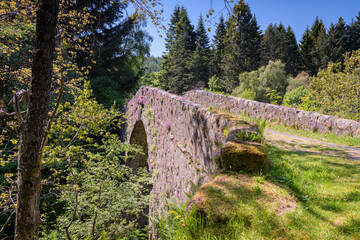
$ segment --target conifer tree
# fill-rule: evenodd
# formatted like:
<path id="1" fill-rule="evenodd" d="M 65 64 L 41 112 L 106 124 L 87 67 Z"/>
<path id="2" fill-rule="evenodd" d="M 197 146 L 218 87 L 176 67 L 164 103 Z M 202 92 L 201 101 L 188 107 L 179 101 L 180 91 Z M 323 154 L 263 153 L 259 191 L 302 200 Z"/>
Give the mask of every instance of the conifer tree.
<path id="1" fill-rule="evenodd" d="M 222 74 L 222 73 L 220 65 L 221 65 L 221 61 L 224 51 L 225 46 L 224 41 L 224 40 L 226 33 L 226 28 L 225 21 L 222 15 L 221 16 L 217 25 L 217 26 L 213 42 L 213 48 L 211 60 L 210 71 L 210 75 L 212 76 L 216 75 L 221 78 Z"/>
<path id="2" fill-rule="evenodd" d="M 170 23 L 167 32 L 166 31 L 165 46 L 166 50 L 169 51 L 173 44 L 176 38 L 176 34 L 175 31 L 177 23 L 180 21 L 180 16 L 181 10 L 180 6 L 176 5 L 174 10 L 171 16 Z"/>
<path id="3" fill-rule="evenodd" d="M 223 83 L 226 87 L 226 92 L 231 92 L 238 83 L 238 77 L 241 72 L 256 70 L 260 64 L 260 40 L 261 42 L 259 27 L 256 18 L 251 13 L 249 6 L 242 0 L 234 6 L 232 14 L 226 23 L 226 28 L 227 30 L 225 38 L 225 46 L 224 53 L 222 57 L 222 61 L 221 68 L 224 73 L 222 77 Z"/>
<path id="4" fill-rule="evenodd" d="M 190 89 L 189 74 L 188 62 L 192 61 L 191 60 L 191 55 L 195 49 L 195 37 L 196 37 L 193 26 L 191 25 L 186 9 L 182 6 L 179 10 L 177 6 L 173 13 L 172 19 L 174 20 L 170 25 L 169 32 L 171 29 L 172 25 L 177 24 L 172 33 L 171 31 L 168 36 L 172 35 L 170 45 L 171 46 L 167 54 L 163 56 L 164 59 L 162 64 L 164 71 L 164 78 L 168 80 L 164 84 L 164 88 L 169 91 L 178 94 Z M 176 18 L 179 20 L 175 23 Z"/>
<path id="5" fill-rule="evenodd" d="M 310 35 L 314 44 L 314 48 L 313 48 L 311 53 L 312 57 L 312 75 L 316 75 L 320 68 L 325 67 L 328 61 L 327 58 L 326 54 L 328 42 L 325 26 L 322 20 L 317 17 L 316 18 L 312 26 L 310 31 Z"/>
<path id="6" fill-rule="evenodd" d="M 346 52 L 350 50 L 349 46 L 348 45 L 348 36 L 347 27 L 342 17 L 340 17 L 338 21 L 335 25 L 333 23 L 331 26 L 328 33 L 329 40 L 328 45 L 329 43 L 328 51 L 329 61 L 334 62 L 334 63 L 341 62 L 344 60 L 344 56 L 343 56 Z"/>
<path id="7" fill-rule="evenodd" d="M 275 24 L 270 24 L 267 28 L 264 35 L 263 35 L 261 43 L 261 65 L 265 66 L 266 65 L 268 64 L 270 60 L 274 61 L 279 59 L 284 63 L 288 62 L 287 61 L 287 47 L 288 45 L 286 37 L 286 32 L 284 26 L 280 23 L 279 27 Z"/>
<path id="8" fill-rule="evenodd" d="M 324 30 L 325 29 L 325 25 L 324 25 L 322 20 L 317 17 L 316 18 L 312 26 L 310 31 L 310 35 L 312 38 L 314 43 L 316 43 L 320 34 L 320 32 Z"/>
<path id="9" fill-rule="evenodd" d="M 292 29 L 289 25 L 286 31 L 287 49 L 287 60 L 288 62 L 285 67 L 287 73 L 289 74 L 296 75 L 298 70 L 299 64 L 299 49 L 295 35 Z"/>
<path id="10" fill-rule="evenodd" d="M 354 51 L 358 49 L 360 49 L 360 11 L 357 17 L 356 15 L 356 21 L 352 21 L 351 26 L 350 24 L 348 32 L 349 38 L 349 44 L 350 50 Z"/>
<path id="11" fill-rule="evenodd" d="M 300 65 L 301 70 L 305 71 L 309 71 L 312 74 L 314 74 L 315 70 L 312 63 L 312 51 L 314 48 L 314 44 L 312 36 L 311 38 L 309 27 L 307 27 L 304 34 L 303 33 L 302 39 L 300 42 L 300 57 L 301 67 Z"/>
<path id="12" fill-rule="evenodd" d="M 200 15 L 196 31 L 196 48 L 192 56 L 188 66 L 189 70 L 188 81 L 192 87 L 200 88 L 206 86 L 209 78 L 209 64 L 210 48 L 209 44 L 210 42 L 205 29 L 203 19 L 201 15 Z"/>

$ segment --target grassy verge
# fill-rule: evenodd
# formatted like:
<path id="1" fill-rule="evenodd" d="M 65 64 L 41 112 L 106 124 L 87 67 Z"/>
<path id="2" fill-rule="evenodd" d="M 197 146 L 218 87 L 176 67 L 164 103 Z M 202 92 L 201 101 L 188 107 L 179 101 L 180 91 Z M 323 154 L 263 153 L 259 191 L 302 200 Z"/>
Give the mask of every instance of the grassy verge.
<path id="1" fill-rule="evenodd" d="M 169 206 L 169 210 L 164 217 L 153 220 L 162 239 L 227 239 L 231 240 L 244 239 L 360 239 L 360 180 L 360 162 L 308 152 L 298 152 L 280 149 L 274 146 L 269 146 L 270 168 L 266 173 L 252 176 L 236 173 L 224 173 L 218 176 L 215 180 L 200 187 L 187 205 L 181 206 Z"/>

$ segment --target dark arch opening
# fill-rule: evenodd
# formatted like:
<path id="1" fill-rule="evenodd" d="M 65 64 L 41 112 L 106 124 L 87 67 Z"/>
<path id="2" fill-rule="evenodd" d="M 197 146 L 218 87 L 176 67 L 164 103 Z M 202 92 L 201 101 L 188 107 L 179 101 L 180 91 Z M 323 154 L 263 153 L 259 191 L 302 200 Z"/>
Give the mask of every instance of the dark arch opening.
<path id="1" fill-rule="evenodd" d="M 147 163 L 148 155 L 148 150 L 147 137 L 144 126 L 143 122 L 140 120 L 135 123 L 130 139 L 130 144 L 135 144 L 141 147 L 144 154 L 145 155 L 138 154 L 136 155 L 128 161 L 128 165 L 136 171 L 137 171 L 138 168 L 147 168 L 149 171 L 148 161 Z"/>
<path id="2" fill-rule="evenodd" d="M 138 174 L 139 168 L 144 168 L 149 171 L 148 159 L 149 155 L 148 151 L 147 136 L 143 122 L 140 120 L 135 123 L 132 133 L 130 137 L 130 144 L 134 144 L 141 147 L 144 154 L 138 154 L 130 153 L 131 158 L 128 160 L 127 165 L 133 169 L 133 174 Z M 148 225 L 149 225 L 149 203 L 143 207 L 143 213 L 136 217 L 136 220 L 142 229 Z M 149 195 L 152 189 L 152 184 L 148 183 L 144 183 L 144 189 L 142 193 L 144 197 L 144 195 Z"/>

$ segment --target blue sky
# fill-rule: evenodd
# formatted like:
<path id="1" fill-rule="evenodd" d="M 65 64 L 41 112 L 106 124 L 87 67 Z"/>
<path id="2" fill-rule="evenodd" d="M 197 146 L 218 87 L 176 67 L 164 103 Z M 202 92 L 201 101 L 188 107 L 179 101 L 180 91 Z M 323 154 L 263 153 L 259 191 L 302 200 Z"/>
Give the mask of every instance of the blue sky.
<path id="1" fill-rule="evenodd" d="M 253 14 L 255 14 L 260 28 L 264 31 L 270 23 L 275 23 L 279 24 L 281 22 L 286 26 L 290 25 L 294 30 L 297 40 L 300 40 L 307 26 L 311 26 L 317 16 L 322 19 L 328 29 L 331 23 L 336 23 L 339 17 L 343 17 L 346 23 L 350 23 L 358 14 L 360 10 L 360 0 L 285 0 L 246 0 Z M 192 24 L 196 26 L 198 21 L 199 15 L 202 14 L 204 18 L 209 9 L 213 7 L 216 16 L 224 7 L 224 0 L 161 0 L 164 5 L 163 24 L 167 27 L 172 13 L 176 5 L 184 6 L 187 10 Z M 151 56 L 161 56 L 165 50 L 165 44 L 164 37 L 160 38 L 156 28 L 149 22 L 146 30 L 154 39 L 151 46 Z M 206 23 L 206 28 L 211 27 L 212 31 L 208 34 L 211 40 L 215 29 L 215 20 L 210 23 Z M 226 20 L 227 9 L 223 9 L 223 14 Z M 160 31 L 161 35 L 165 36 L 164 32 Z"/>

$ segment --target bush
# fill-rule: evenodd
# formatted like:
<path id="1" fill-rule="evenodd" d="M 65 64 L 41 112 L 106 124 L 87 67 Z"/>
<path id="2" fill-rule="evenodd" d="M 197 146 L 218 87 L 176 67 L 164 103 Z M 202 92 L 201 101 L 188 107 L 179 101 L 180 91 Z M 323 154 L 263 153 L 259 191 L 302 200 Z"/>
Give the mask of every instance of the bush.
<path id="1" fill-rule="evenodd" d="M 269 61 L 269 64 L 260 68 L 260 69 L 250 72 L 240 73 L 239 78 L 240 86 L 234 90 L 233 95 L 239 96 L 247 98 L 248 97 L 252 98 L 255 100 L 263 102 L 270 102 L 271 100 L 267 93 L 269 92 L 275 92 L 279 95 L 281 99 L 284 95 L 287 84 L 287 77 L 285 69 L 285 64 L 279 60 L 275 61 Z"/>
<path id="2" fill-rule="evenodd" d="M 354 52 L 353 51 L 351 57 L 349 52 L 345 56 L 344 63 L 329 63 L 326 69 L 319 71 L 316 77 L 311 78 L 311 82 L 309 86 L 310 97 L 319 104 L 319 110 L 325 114 L 336 115 L 345 118 L 350 118 L 356 120 L 360 120 L 360 49 Z"/>
<path id="3" fill-rule="evenodd" d="M 225 87 L 222 83 L 217 75 L 215 75 L 210 78 L 208 84 L 210 92 L 211 91 L 217 92 L 221 92 L 225 91 Z"/>
<path id="4" fill-rule="evenodd" d="M 309 93 L 307 89 L 303 86 L 300 86 L 286 93 L 283 100 L 284 105 L 293 107 L 297 107 L 303 104 L 303 101 L 305 97 L 309 95 Z"/>

